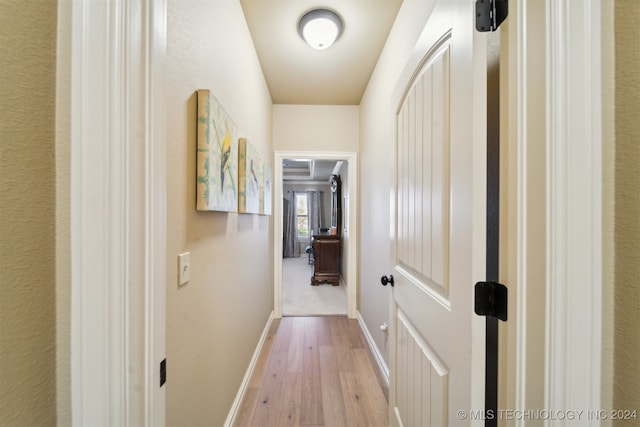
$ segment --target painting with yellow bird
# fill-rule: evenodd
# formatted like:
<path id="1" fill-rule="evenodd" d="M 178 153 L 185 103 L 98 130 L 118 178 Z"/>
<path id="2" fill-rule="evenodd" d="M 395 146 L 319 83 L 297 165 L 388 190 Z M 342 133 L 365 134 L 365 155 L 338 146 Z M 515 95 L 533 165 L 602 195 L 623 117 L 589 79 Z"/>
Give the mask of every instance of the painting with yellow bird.
<path id="1" fill-rule="evenodd" d="M 271 173 L 271 169 L 266 162 L 262 162 L 261 166 L 261 170 L 262 178 L 260 181 L 259 196 L 259 213 L 263 215 L 272 215 L 272 201 L 271 203 L 272 196 Z"/>
<path id="2" fill-rule="evenodd" d="M 238 212 L 243 213 L 260 213 L 260 180 L 262 179 L 261 168 L 261 160 L 258 152 L 254 145 L 249 142 L 246 138 L 239 138 L 239 170 L 238 181 L 239 195 Z"/>
<path id="3" fill-rule="evenodd" d="M 196 209 L 200 211 L 217 211 L 236 212 L 238 207 L 238 143 L 236 126 L 217 99 L 206 89 L 199 89 L 197 93 L 197 148 L 196 171 Z"/>

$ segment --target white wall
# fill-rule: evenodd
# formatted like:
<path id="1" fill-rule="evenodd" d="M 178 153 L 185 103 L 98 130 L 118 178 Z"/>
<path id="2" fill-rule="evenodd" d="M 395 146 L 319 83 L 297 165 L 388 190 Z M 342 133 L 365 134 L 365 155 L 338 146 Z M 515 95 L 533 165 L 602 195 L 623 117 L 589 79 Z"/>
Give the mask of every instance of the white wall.
<path id="1" fill-rule="evenodd" d="M 359 131 L 358 126 L 358 106 L 297 105 L 273 105 L 273 141 L 274 151 L 334 151 L 357 152 Z"/>
<path id="2" fill-rule="evenodd" d="M 168 0 L 167 114 L 167 191 L 167 367 L 168 373 L 166 411 L 167 425 L 223 425 L 272 308 L 273 294 L 272 217 L 220 212 L 195 212 L 196 102 L 195 90 L 209 88 L 236 123 L 239 137 L 247 137 L 256 147 L 265 162 L 273 168 L 271 136 L 272 104 L 239 2 L 235 0 Z M 177 286 L 177 254 L 191 251 L 192 280 L 182 288 Z"/>
<path id="3" fill-rule="evenodd" d="M 433 5 L 432 0 L 405 0 L 398 14 L 390 35 L 370 81 L 360 106 L 360 159 L 361 163 L 360 174 L 360 279 L 359 310 L 381 353 L 388 365 L 389 360 L 386 336 L 378 328 L 383 322 L 390 324 L 389 307 L 390 289 L 380 285 L 380 276 L 391 274 L 390 221 L 390 194 L 392 181 L 394 140 L 391 100 L 391 95 L 399 76 L 423 29 Z"/>

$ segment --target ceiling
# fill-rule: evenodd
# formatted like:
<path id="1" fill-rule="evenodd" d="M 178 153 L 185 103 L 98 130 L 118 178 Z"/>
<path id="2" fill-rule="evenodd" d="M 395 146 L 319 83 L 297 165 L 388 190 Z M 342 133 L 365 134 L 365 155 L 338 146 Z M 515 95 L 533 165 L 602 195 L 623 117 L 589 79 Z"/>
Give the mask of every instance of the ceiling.
<path id="1" fill-rule="evenodd" d="M 331 175 L 333 174 L 338 162 L 335 160 L 317 160 L 295 159 L 285 159 L 283 162 L 283 181 L 291 183 L 292 182 L 299 182 L 320 181 L 328 183 Z"/>
<path id="2" fill-rule="evenodd" d="M 240 0 L 265 78 L 274 104 L 359 105 L 365 89 L 396 16 L 402 0 Z M 303 13 L 318 7 L 333 9 L 343 18 L 345 28 L 341 38 L 327 50 L 315 50 L 305 43 L 297 33 L 297 24 Z"/>

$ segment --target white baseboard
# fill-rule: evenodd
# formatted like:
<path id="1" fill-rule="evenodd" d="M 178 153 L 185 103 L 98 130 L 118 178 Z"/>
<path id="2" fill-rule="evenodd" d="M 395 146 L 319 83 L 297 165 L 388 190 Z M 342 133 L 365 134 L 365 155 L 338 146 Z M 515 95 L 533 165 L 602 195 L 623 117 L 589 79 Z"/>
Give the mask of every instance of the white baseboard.
<path id="1" fill-rule="evenodd" d="M 234 423 L 239 409 L 247 389 L 250 380 L 267 337 L 272 323 L 275 316 L 273 311 L 272 311 L 266 324 L 248 367 L 235 399 L 224 424 L 225 427 L 231 427 Z"/>
<path id="2" fill-rule="evenodd" d="M 357 313 L 357 318 L 362 331 L 367 341 L 367 343 L 371 351 L 374 356 L 378 369 L 382 376 L 384 381 L 387 388 L 389 387 L 389 369 L 384 360 L 376 344 L 359 311 Z"/>

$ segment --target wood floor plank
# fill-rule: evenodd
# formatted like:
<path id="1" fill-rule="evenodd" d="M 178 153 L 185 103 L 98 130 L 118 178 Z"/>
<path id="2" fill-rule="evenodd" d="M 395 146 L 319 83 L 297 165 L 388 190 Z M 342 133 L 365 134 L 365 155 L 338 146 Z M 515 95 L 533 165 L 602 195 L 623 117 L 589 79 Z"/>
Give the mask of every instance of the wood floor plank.
<path id="1" fill-rule="evenodd" d="M 338 363 L 338 370 L 341 372 L 353 372 L 354 368 L 350 351 L 351 342 L 348 324 L 348 319 L 345 317 L 331 317 L 330 321 L 333 345 L 334 350 L 336 354 L 336 358 Z"/>
<path id="2" fill-rule="evenodd" d="M 362 397 L 363 402 L 372 425 L 388 425 L 388 402 L 376 373 L 376 367 L 373 365 L 367 349 L 356 348 L 351 350 L 358 381 L 364 390 Z"/>
<path id="3" fill-rule="evenodd" d="M 284 377 L 283 386 L 279 400 L 280 404 L 276 412 L 276 416 L 274 426 L 300 426 L 300 404 L 302 377 L 301 372 L 286 372 Z"/>
<path id="4" fill-rule="evenodd" d="M 358 380 L 356 372 L 340 372 L 340 379 L 346 415 L 347 417 L 347 425 L 351 427 L 362 426 L 370 426 L 372 425 L 367 412 L 363 397 L 364 391 Z"/>
<path id="5" fill-rule="evenodd" d="M 287 352 L 278 351 L 274 351 L 271 355 L 258 396 L 258 401 L 255 406 L 254 413 L 250 425 L 263 426 L 268 426 L 277 425 L 276 423 L 281 406 L 281 397 L 283 389 L 283 384 L 286 371 L 287 356 Z"/>
<path id="6" fill-rule="evenodd" d="M 302 358 L 304 346 L 305 318 L 301 317 L 292 318 L 292 326 L 289 341 L 287 367 L 287 372 L 295 372 L 302 373 Z"/>
<path id="7" fill-rule="evenodd" d="M 313 317 L 305 318 L 303 365 L 302 389 L 300 419 L 302 425 L 320 425 L 324 424 L 322 392 L 320 373 L 320 361 L 317 330 L 317 318 Z"/>
<path id="8" fill-rule="evenodd" d="M 273 351 L 278 352 L 287 352 L 289 348 L 291 331 L 295 318 L 291 317 L 282 317 L 280 321 L 277 331 L 276 337 L 273 346 L 274 346 Z"/>
<path id="9" fill-rule="evenodd" d="M 316 323 L 318 338 L 318 345 L 332 345 L 331 330 L 330 317 L 316 317 Z"/>
<path id="10" fill-rule="evenodd" d="M 336 357 L 333 346 L 320 346 L 321 383 L 323 404 L 323 414 L 325 425 L 339 427 L 347 425 L 347 420 L 344 401 Z"/>

